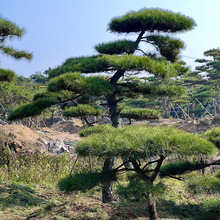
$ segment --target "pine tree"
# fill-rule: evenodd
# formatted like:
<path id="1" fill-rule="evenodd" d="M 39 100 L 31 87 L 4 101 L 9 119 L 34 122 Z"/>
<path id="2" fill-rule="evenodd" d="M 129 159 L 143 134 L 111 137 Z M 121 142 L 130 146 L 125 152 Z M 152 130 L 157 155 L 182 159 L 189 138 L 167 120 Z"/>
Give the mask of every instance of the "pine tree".
<path id="1" fill-rule="evenodd" d="M 46 108 L 56 103 L 74 100 L 74 103 L 92 103 L 100 98 L 109 109 L 109 115 L 113 127 L 117 128 L 119 125 L 120 112 L 119 103 L 126 97 L 134 99 L 141 95 L 153 95 L 170 96 L 182 93 L 183 89 L 179 86 L 169 85 L 169 78 L 184 74 L 188 69 L 181 65 L 178 61 L 178 55 L 180 50 L 184 45 L 182 41 L 170 37 L 169 34 L 179 33 L 191 30 L 195 25 L 194 21 L 190 18 L 177 13 L 160 9 L 141 9 L 143 10 L 130 12 L 120 17 L 113 18 L 109 23 L 108 28 L 111 32 L 121 34 L 137 34 L 136 40 L 119 40 L 114 42 L 102 43 L 94 48 L 99 52 L 99 56 L 85 57 L 69 58 L 60 66 L 49 71 L 48 74 L 51 79 L 48 86 L 48 92 L 44 94 L 38 94 L 32 103 L 10 113 L 8 119 L 11 120 L 40 114 Z M 156 77 L 162 79 L 161 84 L 157 85 L 146 84 L 142 82 L 132 81 L 122 81 L 127 74 L 135 76 L 142 71 L 145 71 L 152 74 Z M 110 202 L 113 198 L 111 184 L 103 188 L 103 202 Z M 110 156 L 104 163 L 104 170 L 113 169 L 115 159 Z M 153 54 L 140 46 L 150 44 L 155 46 L 156 50 Z M 158 117 L 158 112 L 149 110 L 143 117 L 146 118 Z M 104 72 L 108 75 L 103 77 L 99 76 L 84 76 L 87 74 L 97 73 Z M 68 115 L 71 116 L 71 112 L 68 109 Z M 141 116 L 137 114 L 134 117 Z"/>
<path id="2" fill-rule="evenodd" d="M 192 73 L 194 76 L 193 78 L 198 80 L 193 80 L 195 81 L 191 83 L 194 85 L 194 94 L 193 98 L 195 98 L 201 102 L 205 107 L 212 106 L 213 104 L 213 100 L 215 100 L 215 105 L 214 110 L 210 110 L 215 116 L 220 114 L 220 100 L 218 96 L 219 92 L 220 76 L 220 49 L 216 48 L 218 49 L 211 49 L 203 52 L 204 56 L 211 57 L 213 58 L 211 59 L 199 59 L 195 60 L 195 62 L 203 64 L 201 66 L 197 66 L 196 68 L 196 72 Z M 199 105 L 197 110 L 201 112 L 200 115 L 204 113 L 204 109 L 200 107 Z M 206 74 L 205 77 L 200 75 L 198 74 Z"/>
<path id="3" fill-rule="evenodd" d="M 71 175 L 63 179 L 59 182 L 59 188 L 64 191 L 70 192 L 75 191 L 81 191 L 89 189 L 101 184 L 105 184 L 108 180 L 116 181 L 120 174 L 126 171 L 135 173 L 137 177 L 132 181 L 128 185 L 124 192 L 128 191 L 128 197 L 135 197 L 135 191 L 139 195 L 143 194 L 143 196 L 147 201 L 150 219 L 157 219 L 156 197 L 163 192 L 162 184 L 156 179 L 160 176 L 161 178 L 168 177 L 180 180 L 184 180 L 182 174 L 203 168 L 212 165 L 219 164 L 219 160 L 211 164 L 206 164 L 201 162 L 201 158 L 218 154 L 217 148 L 210 142 L 194 134 L 190 134 L 172 127 L 158 127 L 136 126 L 128 126 L 116 129 L 109 126 L 98 126 L 83 130 L 81 134 L 86 137 L 77 143 L 75 150 L 81 156 L 86 156 L 91 155 L 108 159 L 111 156 L 128 158 L 128 159 L 113 170 L 105 170 L 100 173 L 84 173 Z M 133 168 L 125 168 L 123 167 L 126 162 L 132 163 Z M 174 157 L 176 163 L 171 163 L 165 160 Z M 214 137 L 213 133 L 206 134 L 210 139 Z M 220 142 L 215 138 L 212 142 Z"/>
<path id="4" fill-rule="evenodd" d="M 20 51 L 16 50 L 13 48 L 5 45 L 6 40 L 8 39 L 10 40 L 16 38 L 20 38 L 23 36 L 24 32 L 24 30 L 18 27 L 15 23 L 11 22 L 8 20 L 1 17 L 0 18 L 0 50 L 2 53 L 19 60 L 20 59 L 24 58 L 30 60 L 32 59 L 32 54 L 25 51 Z M 0 69 L 0 81 L 10 81 L 15 77 L 15 73 L 13 71 L 5 69 Z"/>

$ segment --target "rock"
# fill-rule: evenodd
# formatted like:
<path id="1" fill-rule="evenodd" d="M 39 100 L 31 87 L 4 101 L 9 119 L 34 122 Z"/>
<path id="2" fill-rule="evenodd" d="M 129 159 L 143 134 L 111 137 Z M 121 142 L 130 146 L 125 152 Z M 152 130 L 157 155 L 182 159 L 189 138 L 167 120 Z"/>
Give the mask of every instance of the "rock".
<path id="1" fill-rule="evenodd" d="M 66 153 L 70 153 L 68 146 L 69 145 L 65 145 L 63 140 L 61 139 L 56 139 L 56 141 L 50 140 L 48 150 L 49 152 L 59 154 L 66 152 Z"/>
<path id="2" fill-rule="evenodd" d="M 61 153 L 67 152 L 65 153 L 69 153 L 69 150 L 65 147 L 61 147 L 61 151 L 60 149 Z"/>
<path id="3" fill-rule="evenodd" d="M 0 125 L 7 125 L 7 123 L 1 119 L 0 120 Z"/>
<path id="4" fill-rule="evenodd" d="M 39 142 L 45 145 L 48 145 L 50 143 L 45 139 L 40 137 L 36 140 Z"/>
<path id="5" fill-rule="evenodd" d="M 73 146 L 69 146 L 68 148 L 69 152 L 70 153 L 74 154 L 75 152 L 75 148 Z"/>

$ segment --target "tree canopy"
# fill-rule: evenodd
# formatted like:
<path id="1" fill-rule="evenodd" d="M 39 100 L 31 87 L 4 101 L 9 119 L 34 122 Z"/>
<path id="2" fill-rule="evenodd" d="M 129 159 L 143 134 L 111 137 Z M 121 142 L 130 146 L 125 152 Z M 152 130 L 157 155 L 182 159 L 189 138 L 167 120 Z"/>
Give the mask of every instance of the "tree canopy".
<path id="1" fill-rule="evenodd" d="M 174 13 L 170 11 L 154 8 L 150 9 L 142 9 L 138 11 L 133 11 L 129 12 L 123 16 L 114 18 L 110 21 L 109 25 L 109 29 L 113 32 L 122 33 L 139 32 L 144 31 L 154 32 L 156 30 L 160 32 L 168 32 L 172 33 L 179 32 L 183 32 L 189 30 L 191 30 L 195 25 L 194 21 L 190 18 L 182 15 L 178 13 Z"/>
<path id="2" fill-rule="evenodd" d="M 110 132 L 107 128 L 106 132 L 104 128 L 102 132 L 97 133 L 96 128 L 94 133 L 85 138 L 81 141 L 77 143 L 76 147 L 76 151 L 79 155 L 84 156 L 92 155 L 102 157 L 110 157 L 117 156 L 117 157 L 129 155 L 129 158 L 141 158 L 150 159 L 156 156 L 162 156 L 166 157 L 177 153 L 181 157 L 190 158 L 194 157 L 197 158 L 201 156 L 212 155 L 217 153 L 216 147 L 210 142 L 205 139 L 199 137 L 198 135 L 187 133 L 181 130 L 178 130 L 172 127 L 161 127 L 133 126 L 131 127 L 126 127 L 115 129 Z"/>
<path id="3" fill-rule="evenodd" d="M 23 29 L 19 27 L 14 23 L 4 18 L 0 17 L 0 51 L 4 54 L 14 58 L 15 59 L 20 59 L 25 58 L 23 59 L 31 60 L 32 58 L 32 54 L 28 52 L 21 50 L 17 50 L 12 47 L 4 45 L 7 39 L 10 40 L 16 38 L 20 38 L 22 37 L 24 33 L 24 29 Z M 13 79 L 14 79 L 15 74 L 13 71 L 4 69 L 0 69 L 0 81 L 10 81 Z"/>

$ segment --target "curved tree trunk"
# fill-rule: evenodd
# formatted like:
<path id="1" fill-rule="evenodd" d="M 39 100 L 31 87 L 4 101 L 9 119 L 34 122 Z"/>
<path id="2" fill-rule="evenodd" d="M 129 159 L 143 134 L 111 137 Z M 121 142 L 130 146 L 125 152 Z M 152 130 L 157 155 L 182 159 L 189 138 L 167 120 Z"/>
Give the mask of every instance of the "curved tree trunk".
<path id="1" fill-rule="evenodd" d="M 118 102 L 117 98 L 116 93 L 115 91 L 114 93 L 106 97 L 109 109 L 109 112 L 112 124 L 113 127 L 118 128 L 120 115 L 118 108 Z M 102 197 L 103 203 L 107 203 L 113 201 L 113 182 L 111 182 L 109 183 L 104 185 L 102 189 Z M 115 74 L 111 77 L 110 84 L 115 85 L 122 76 L 124 75 L 125 71 L 126 70 L 117 70 Z M 108 170 L 112 170 L 114 167 L 114 163 L 115 159 L 107 158 L 104 163 L 103 171 Z M 146 31 L 141 31 L 137 39 L 136 40 L 137 44 L 139 44 L 145 32 Z M 131 54 L 132 54 L 136 51 L 135 50 L 130 53 Z M 129 166 L 129 164 L 126 165 Z"/>

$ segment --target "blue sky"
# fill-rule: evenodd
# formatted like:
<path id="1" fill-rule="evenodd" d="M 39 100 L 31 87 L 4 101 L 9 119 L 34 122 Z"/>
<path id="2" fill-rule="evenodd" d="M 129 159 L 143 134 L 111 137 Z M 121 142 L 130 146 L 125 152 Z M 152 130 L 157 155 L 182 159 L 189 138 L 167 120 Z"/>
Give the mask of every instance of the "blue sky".
<path id="1" fill-rule="evenodd" d="M 192 31 L 183 33 L 176 36 L 185 42 L 186 48 L 182 53 L 184 61 L 193 68 L 195 65 L 194 58 L 203 58 L 203 51 L 210 49 L 220 47 L 220 30 L 219 25 L 220 15 L 219 11 L 220 5 L 220 0 L 184 0 L 180 1 L 174 0 L 30 0 L 0 0 L 0 15 L 14 22 L 20 27 L 24 28 L 26 32 L 22 39 L 14 39 L 6 44 L 20 50 L 26 50 L 32 52 L 34 56 L 32 61 L 18 61 L 6 56 L 0 55 L 1 68 L 13 69 L 18 75 L 29 76 L 38 71 L 42 72 L 50 67 L 53 68 L 61 64 L 69 57 L 83 56 L 87 56 L 96 54 L 94 46 L 100 43 L 128 37 L 125 35 L 118 35 L 107 31 L 107 25 L 112 18 L 123 15 L 129 11 L 144 8 L 161 8 L 170 10 L 174 12 L 179 12 L 194 19 L 197 25 Z"/>

